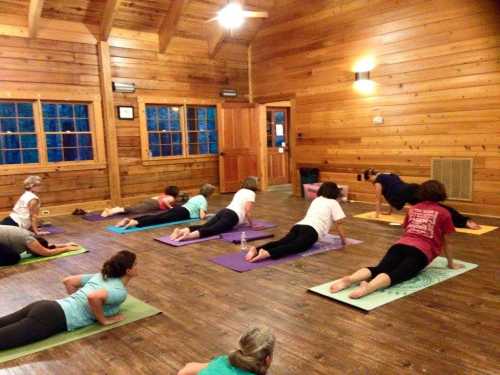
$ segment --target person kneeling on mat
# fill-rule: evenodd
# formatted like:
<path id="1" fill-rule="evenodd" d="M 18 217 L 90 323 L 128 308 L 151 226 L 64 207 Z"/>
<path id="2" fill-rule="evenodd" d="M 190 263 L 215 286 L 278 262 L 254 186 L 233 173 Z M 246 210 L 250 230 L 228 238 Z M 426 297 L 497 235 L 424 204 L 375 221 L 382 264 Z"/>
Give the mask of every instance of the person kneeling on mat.
<path id="1" fill-rule="evenodd" d="M 275 259 L 305 251 L 312 246 L 320 239 L 327 235 L 334 222 L 342 242 L 345 246 L 346 240 L 344 232 L 339 221 L 346 217 L 340 205 L 337 200 L 341 195 L 341 191 L 335 183 L 331 182 L 324 182 L 318 190 L 317 197 L 312 202 L 303 220 L 297 222 L 286 236 L 279 240 L 270 242 L 258 247 L 251 246 L 245 257 L 248 262 L 255 262 L 266 259 L 270 257 Z"/>
<path id="2" fill-rule="evenodd" d="M 36 256 L 40 256 L 44 257 L 57 255 L 65 252 L 78 250 L 80 246 L 74 243 L 69 243 L 53 245 L 49 245 L 47 241 L 43 238 L 35 235 L 31 232 L 25 229 L 19 227 L 6 225 L 0 225 L 0 266 L 8 266 L 16 264 L 21 260 L 21 254 L 27 252 Z"/>
<path id="3" fill-rule="evenodd" d="M 230 204 L 225 208 L 219 211 L 216 215 L 203 225 L 192 226 L 180 229 L 176 228 L 170 236 L 171 240 L 181 241 L 214 236 L 230 230 L 235 226 L 246 222 L 250 227 L 252 226 L 251 213 L 252 206 L 255 201 L 257 186 L 257 180 L 253 177 L 247 177 L 244 181 L 240 190 L 236 192 Z"/>
<path id="4" fill-rule="evenodd" d="M 156 214 L 146 215 L 140 216 L 133 219 L 126 218 L 117 223 L 116 227 L 130 228 L 137 227 L 143 227 L 192 219 L 205 219 L 207 215 L 208 207 L 207 199 L 215 192 L 215 186 L 208 184 L 204 184 L 200 189 L 199 194 L 191 198 L 183 206 L 176 206 L 167 211 Z"/>
<path id="5" fill-rule="evenodd" d="M 239 338 L 239 348 L 228 355 L 220 356 L 208 363 L 188 363 L 184 368 L 179 371 L 177 375 L 265 375 L 271 365 L 275 342 L 275 338 L 269 328 L 252 328 Z"/>
<path id="6" fill-rule="evenodd" d="M 120 251 L 105 262 L 100 273 L 66 277 L 63 281 L 69 296 L 59 300 L 43 300 L 32 303 L 18 311 L 0 318 L 0 350 L 4 350 L 22 346 L 45 339 L 56 334 L 66 331 L 70 331 L 93 324 L 96 320 L 102 325 L 109 325 L 123 320 L 124 316 L 119 314 L 120 305 L 124 302 L 127 296 L 126 286 L 132 277 L 137 276 L 136 255 L 128 251 Z"/>
<path id="7" fill-rule="evenodd" d="M 463 264 L 455 263 L 451 252 L 447 245 L 445 236 L 455 232 L 450 213 L 437 203 L 446 199 L 446 193 L 444 185 L 435 180 L 430 180 L 421 184 L 419 192 L 423 201 L 410 208 L 403 225 L 406 231 L 396 244 L 391 247 L 377 266 L 363 268 L 350 275 L 334 281 L 331 286 L 331 292 L 335 293 L 349 287 L 353 284 L 361 283 L 348 297 L 355 299 L 360 298 L 380 289 L 388 287 L 413 278 L 437 257 L 443 251 L 448 259 L 448 268 L 453 269 L 463 268 Z"/>

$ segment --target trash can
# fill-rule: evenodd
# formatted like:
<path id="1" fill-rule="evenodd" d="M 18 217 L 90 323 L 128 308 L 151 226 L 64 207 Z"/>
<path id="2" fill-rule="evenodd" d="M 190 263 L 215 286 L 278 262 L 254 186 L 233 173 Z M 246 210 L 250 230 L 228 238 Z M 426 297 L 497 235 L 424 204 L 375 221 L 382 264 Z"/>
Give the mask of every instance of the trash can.
<path id="1" fill-rule="evenodd" d="M 314 183 L 319 182 L 319 169 L 317 168 L 304 168 L 304 167 L 299 169 L 300 174 L 301 190 L 301 196 L 304 197 L 304 184 L 310 184 Z"/>

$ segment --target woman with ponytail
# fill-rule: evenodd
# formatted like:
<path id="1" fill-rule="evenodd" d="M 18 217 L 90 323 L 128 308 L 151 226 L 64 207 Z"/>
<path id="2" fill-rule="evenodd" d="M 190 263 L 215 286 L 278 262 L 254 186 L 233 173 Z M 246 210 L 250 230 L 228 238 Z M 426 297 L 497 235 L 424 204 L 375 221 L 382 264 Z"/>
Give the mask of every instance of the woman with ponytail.
<path id="1" fill-rule="evenodd" d="M 136 255 L 128 251 L 120 251 L 105 262 L 100 273 L 79 275 L 67 277 L 63 281 L 69 296 L 55 301 L 45 300 L 35 302 L 9 315 L 0 318 L 0 351 L 25 345 L 48 338 L 53 335 L 66 331 L 70 331 L 87 326 L 97 322 L 102 325 L 110 325 L 125 319 L 119 314 L 120 306 L 128 296 L 126 287 L 131 278 L 137 276 Z"/>
<path id="2" fill-rule="evenodd" d="M 182 369 L 178 373 L 178 375 L 265 375 L 271 364 L 275 342 L 275 338 L 269 328 L 252 328 L 239 338 L 239 349 L 232 352 L 227 356 L 220 356 L 208 363 L 189 363 Z"/>

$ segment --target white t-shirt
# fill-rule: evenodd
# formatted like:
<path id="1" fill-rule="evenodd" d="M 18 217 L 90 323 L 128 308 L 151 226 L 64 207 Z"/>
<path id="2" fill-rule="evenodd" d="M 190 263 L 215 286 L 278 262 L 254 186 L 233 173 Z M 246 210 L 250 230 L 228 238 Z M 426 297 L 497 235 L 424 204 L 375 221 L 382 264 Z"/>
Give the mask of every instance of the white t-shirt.
<path id="1" fill-rule="evenodd" d="M 231 202 L 227 207 L 227 209 L 230 209 L 235 212 L 238 216 L 239 220 L 239 224 L 244 223 L 245 219 L 245 204 L 248 202 L 255 202 L 256 195 L 254 191 L 247 189 L 243 188 L 236 192 Z"/>
<path id="2" fill-rule="evenodd" d="M 320 196 L 313 200 L 304 218 L 295 224 L 300 225 L 308 225 L 314 228 L 318 234 L 318 239 L 322 239 L 329 231 L 333 223 L 346 217 L 338 201 L 334 199 L 330 199 Z"/>
<path id="3" fill-rule="evenodd" d="M 31 217 L 30 213 L 29 204 L 33 199 L 39 200 L 38 196 L 33 193 L 34 192 L 29 191 L 25 191 L 18 200 L 15 205 L 10 215 L 13 221 L 17 223 L 19 227 L 26 229 L 30 229 L 31 225 Z"/>

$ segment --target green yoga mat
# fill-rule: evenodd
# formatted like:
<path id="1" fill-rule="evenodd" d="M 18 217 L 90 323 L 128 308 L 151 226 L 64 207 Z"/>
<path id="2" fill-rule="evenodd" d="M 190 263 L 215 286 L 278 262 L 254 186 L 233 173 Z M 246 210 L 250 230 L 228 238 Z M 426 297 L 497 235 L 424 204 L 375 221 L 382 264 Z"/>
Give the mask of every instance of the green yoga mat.
<path id="1" fill-rule="evenodd" d="M 426 288 L 476 268 L 478 265 L 461 261 L 454 261 L 465 265 L 462 269 L 454 270 L 447 268 L 447 260 L 443 257 L 438 257 L 423 271 L 418 275 L 412 279 L 388 288 L 380 290 L 359 299 L 352 299 L 347 296 L 357 287 L 353 286 L 337 293 L 332 293 L 329 291 L 332 281 L 310 288 L 309 291 L 319 294 L 324 296 L 353 306 L 366 311 L 369 311 L 398 299 L 405 297 Z"/>
<path id="2" fill-rule="evenodd" d="M 122 321 L 108 326 L 102 326 L 97 323 L 74 331 L 61 333 L 44 340 L 21 347 L 0 351 L 0 363 L 8 361 L 64 344 L 106 331 L 149 317 L 162 313 L 161 311 L 152 306 L 145 303 L 129 295 L 127 299 L 122 305 L 120 312 L 127 318 Z"/>
<path id="3" fill-rule="evenodd" d="M 12 266 L 26 265 L 27 264 L 47 261 L 60 258 L 72 256 L 88 252 L 88 250 L 82 247 L 80 249 L 73 251 L 60 254 L 53 256 L 46 257 L 40 256 L 34 256 L 25 252 L 21 254 L 21 258 L 20 262 Z M 11 266 L 0 266 L 0 268 L 9 267 L 13 267 Z"/>

